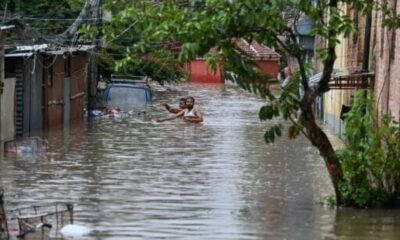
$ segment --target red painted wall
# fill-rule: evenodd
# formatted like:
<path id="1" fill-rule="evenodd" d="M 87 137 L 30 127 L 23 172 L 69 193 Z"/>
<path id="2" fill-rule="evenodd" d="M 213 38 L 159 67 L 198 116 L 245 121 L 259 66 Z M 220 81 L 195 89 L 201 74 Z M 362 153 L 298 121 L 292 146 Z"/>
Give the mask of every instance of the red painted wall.
<path id="1" fill-rule="evenodd" d="M 213 72 L 212 70 L 208 70 L 204 60 L 200 59 L 196 60 L 192 60 L 188 65 L 189 79 L 190 82 L 217 83 L 224 83 L 224 79 L 222 74 L 220 70 L 217 70 L 217 72 Z M 257 63 L 264 73 L 269 75 L 274 78 L 278 77 L 279 69 L 278 60 L 258 60 Z"/>
<path id="2" fill-rule="evenodd" d="M 276 60 L 261 60 L 257 61 L 258 66 L 262 69 L 263 72 L 269 75 L 274 78 L 275 78 L 278 76 L 279 70 L 278 61 Z"/>
<path id="3" fill-rule="evenodd" d="M 189 81 L 192 82 L 213 83 L 224 83 L 224 79 L 219 69 L 215 72 L 207 68 L 206 63 L 205 65 L 205 60 L 201 59 L 197 59 L 199 60 L 192 60 L 188 65 L 189 77 Z"/>

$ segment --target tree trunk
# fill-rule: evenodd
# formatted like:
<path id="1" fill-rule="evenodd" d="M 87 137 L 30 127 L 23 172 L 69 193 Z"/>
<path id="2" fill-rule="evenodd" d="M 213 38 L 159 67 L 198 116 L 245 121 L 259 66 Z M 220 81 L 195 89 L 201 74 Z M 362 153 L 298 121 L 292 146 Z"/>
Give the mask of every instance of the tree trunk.
<path id="1" fill-rule="evenodd" d="M 317 124 L 313 112 L 312 107 L 315 97 L 314 92 L 310 90 L 306 91 L 303 99 L 301 103 L 302 116 L 304 120 L 304 124 L 306 131 L 307 135 L 311 142 L 319 151 L 324 161 L 331 179 L 334 189 L 336 197 L 337 204 L 342 204 L 341 197 L 339 190 L 339 184 L 343 178 L 343 173 L 339 162 L 335 154 L 335 151 L 330 141 L 327 136 Z"/>
<path id="2" fill-rule="evenodd" d="M 329 80 L 331 79 L 331 75 L 333 71 L 334 63 L 336 58 L 334 36 L 336 36 L 336 29 L 332 29 L 327 37 L 328 43 L 328 57 L 324 61 L 324 65 L 321 78 L 318 87 L 315 89 L 311 89 L 308 84 L 308 79 L 305 72 L 304 63 L 300 54 L 297 54 L 296 59 L 297 57 L 300 67 L 302 84 L 304 88 L 304 96 L 300 103 L 300 107 L 302 112 L 302 118 L 307 135 L 312 144 L 318 149 L 325 163 L 333 185 L 336 196 L 336 201 L 338 205 L 342 203 L 341 196 L 339 189 L 339 185 L 343 178 L 343 172 L 340 163 L 335 154 L 335 151 L 330 141 L 327 136 L 317 124 L 314 115 L 312 107 L 316 97 L 320 94 L 329 91 Z M 337 0 L 329 0 L 329 8 L 337 8 Z"/>

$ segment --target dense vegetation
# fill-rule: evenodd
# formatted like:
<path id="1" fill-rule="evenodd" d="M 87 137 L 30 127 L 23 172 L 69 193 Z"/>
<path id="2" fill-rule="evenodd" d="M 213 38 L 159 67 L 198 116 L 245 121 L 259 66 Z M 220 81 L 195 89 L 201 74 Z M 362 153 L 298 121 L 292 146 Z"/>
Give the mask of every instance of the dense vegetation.
<path id="1" fill-rule="evenodd" d="M 400 127 L 399 122 L 394 120 L 390 115 L 383 116 L 382 119 L 376 119 L 374 99 L 371 92 L 359 91 L 356 95 L 350 112 L 346 116 L 346 131 L 347 147 L 343 150 L 338 152 L 338 156 L 344 173 L 344 178 L 340 185 L 340 191 L 343 197 L 343 202 L 349 205 L 362 207 L 381 206 L 392 206 L 396 204 L 396 195 L 400 193 Z"/>
<path id="2" fill-rule="evenodd" d="M 79 13 L 82 7 L 84 0 L 32 0 L 28 1 L 24 0 L 3 0 L 0 5 L 0 9 L 9 11 L 14 15 L 13 17 L 19 18 L 39 31 L 46 36 L 50 38 L 59 33 L 63 32 L 73 21 Z"/>

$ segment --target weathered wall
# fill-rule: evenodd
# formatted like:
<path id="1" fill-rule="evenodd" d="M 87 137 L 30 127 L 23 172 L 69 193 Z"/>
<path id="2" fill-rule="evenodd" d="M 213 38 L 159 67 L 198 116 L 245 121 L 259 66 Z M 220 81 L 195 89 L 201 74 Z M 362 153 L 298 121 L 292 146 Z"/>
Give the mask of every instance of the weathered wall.
<path id="1" fill-rule="evenodd" d="M 16 111 L 14 112 L 16 121 L 15 120 L 16 134 L 18 136 L 35 136 L 40 135 L 43 128 L 42 97 L 42 82 L 43 76 L 42 57 L 39 55 L 34 55 L 30 57 L 17 56 L 11 57 L 7 57 L 5 62 L 6 64 L 6 76 L 12 78 L 16 78 L 15 99 L 14 103 Z"/>
<path id="2" fill-rule="evenodd" d="M 44 76 L 45 85 L 44 104 L 45 108 L 44 125 L 46 129 L 48 129 L 55 126 L 59 126 L 63 124 L 63 107 L 64 91 L 63 93 L 64 85 L 64 59 L 60 56 L 53 56 L 56 60 L 46 58 L 45 62 L 45 66 L 52 66 L 48 68 L 45 68 Z"/>
<path id="3" fill-rule="evenodd" d="M 77 53 L 68 57 L 54 56 L 56 59 L 53 64 L 53 60 L 46 58 L 47 60 L 46 64 L 51 67 L 45 69 L 44 83 L 45 87 L 44 101 L 45 111 L 45 119 L 44 117 L 45 127 L 48 129 L 53 127 L 65 125 L 74 120 L 82 120 L 84 113 L 86 91 L 87 61 L 87 55 L 84 53 Z M 68 94 L 68 97 L 63 95 Z M 70 91 L 67 90 L 69 86 Z"/>
<path id="4" fill-rule="evenodd" d="M 84 112 L 83 110 L 85 106 L 85 96 L 86 92 L 85 83 L 86 74 L 87 58 L 85 53 L 79 53 L 72 56 L 71 61 L 71 83 L 70 106 L 70 120 L 78 120 L 83 118 Z"/>
<path id="5" fill-rule="evenodd" d="M 347 38 L 342 37 L 340 44 L 337 45 L 336 50 L 336 59 L 334 67 L 337 70 L 350 73 L 362 70 L 363 57 L 365 32 L 365 17 L 360 13 L 351 9 L 347 6 L 342 6 L 343 11 L 352 18 L 357 31 Z M 343 105 L 350 105 L 352 97 L 357 89 L 353 89 L 351 90 L 347 89 L 345 90 L 332 90 L 324 94 L 324 121 L 337 135 L 342 136 L 345 132 L 344 122 L 340 118 L 341 111 Z M 373 39 L 371 36 L 371 52 L 374 44 Z M 321 65 L 319 65 L 320 70 L 322 70 Z M 373 33 L 374 29 L 371 30 Z"/>
<path id="6" fill-rule="evenodd" d="M 386 27 L 382 27 L 382 14 L 377 12 L 377 19 L 376 23 L 378 27 L 376 33 L 375 62 L 376 60 L 375 69 L 375 85 L 374 87 L 378 112 L 380 115 L 388 113 L 392 114 L 398 121 L 400 117 L 400 50 L 399 52 L 400 44 L 400 29 L 396 30 L 392 30 Z M 400 11 L 400 2 L 397 0 L 390 0 L 394 7 L 397 5 L 397 15 Z"/>

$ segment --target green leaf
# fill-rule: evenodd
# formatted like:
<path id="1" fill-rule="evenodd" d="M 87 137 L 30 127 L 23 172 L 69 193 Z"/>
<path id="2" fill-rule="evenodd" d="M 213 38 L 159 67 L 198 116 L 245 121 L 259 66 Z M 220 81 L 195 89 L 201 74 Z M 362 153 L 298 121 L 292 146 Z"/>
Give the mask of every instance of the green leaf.
<path id="1" fill-rule="evenodd" d="M 280 137 L 281 135 L 282 137 L 282 135 L 281 131 L 280 126 L 274 126 L 274 131 L 276 135 Z"/>
<path id="2" fill-rule="evenodd" d="M 267 130 L 264 135 L 264 139 L 266 143 L 273 143 L 275 140 L 275 133 L 273 128 L 272 128 L 268 130 Z"/>
<path id="3" fill-rule="evenodd" d="M 273 118 L 274 117 L 274 113 L 273 106 L 269 105 L 265 105 L 260 108 L 259 115 L 260 120 L 269 120 Z"/>

